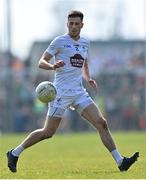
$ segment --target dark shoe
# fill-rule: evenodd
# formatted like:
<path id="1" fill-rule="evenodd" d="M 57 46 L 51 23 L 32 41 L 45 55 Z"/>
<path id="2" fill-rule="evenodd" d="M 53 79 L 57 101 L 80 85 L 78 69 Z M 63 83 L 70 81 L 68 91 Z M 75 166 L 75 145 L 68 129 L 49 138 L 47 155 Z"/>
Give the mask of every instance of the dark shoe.
<path id="1" fill-rule="evenodd" d="M 16 167 L 17 165 L 18 157 L 17 157 L 13 155 L 12 156 L 12 151 L 13 149 L 7 152 L 8 163 L 8 166 L 11 172 L 16 172 L 17 171 Z"/>
<path id="2" fill-rule="evenodd" d="M 135 154 L 130 157 L 129 158 L 125 157 L 124 158 L 121 165 L 119 167 L 120 171 L 126 171 L 131 167 L 134 162 L 135 164 L 135 160 L 136 162 L 139 156 L 139 152 L 136 152 Z"/>

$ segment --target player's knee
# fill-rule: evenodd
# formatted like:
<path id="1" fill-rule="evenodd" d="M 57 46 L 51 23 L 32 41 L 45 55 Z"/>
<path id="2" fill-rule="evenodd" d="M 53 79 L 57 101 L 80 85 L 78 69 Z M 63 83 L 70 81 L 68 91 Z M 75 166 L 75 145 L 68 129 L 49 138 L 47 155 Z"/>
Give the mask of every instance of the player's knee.
<path id="1" fill-rule="evenodd" d="M 107 122 L 105 118 L 104 117 L 100 117 L 98 121 L 97 129 L 99 130 L 99 131 L 104 129 L 105 130 L 109 129 L 108 128 Z"/>
<path id="2" fill-rule="evenodd" d="M 108 129 L 108 125 L 106 120 L 104 118 L 102 125 L 103 129 L 107 130 Z"/>
<path id="3" fill-rule="evenodd" d="M 55 131 L 51 130 L 53 131 L 50 131 L 46 133 L 45 134 L 45 139 L 52 138 L 55 133 Z"/>
<path id="4" fill-rule="evenodd" d="M 47 131 L 45 129 L 42 135 L 42 139 L 47 139 L 53 137 L 54 133 L 55 135 L 55 130 L 51 129 Z"/>

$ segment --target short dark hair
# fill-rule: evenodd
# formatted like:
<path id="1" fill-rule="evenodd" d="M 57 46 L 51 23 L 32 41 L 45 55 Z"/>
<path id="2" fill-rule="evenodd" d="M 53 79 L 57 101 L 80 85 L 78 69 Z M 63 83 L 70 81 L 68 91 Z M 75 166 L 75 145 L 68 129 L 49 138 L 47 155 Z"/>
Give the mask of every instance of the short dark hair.
<path id="1" fill-rule="evenodd" d="M 75 10 L 71 10 L 73 11 L 70 11 L 68 15 L 68 19 L 74 17 L 80 17 L 82 22 L 83 20 L 83 18 L 84 16 L 82 12 Z"/>

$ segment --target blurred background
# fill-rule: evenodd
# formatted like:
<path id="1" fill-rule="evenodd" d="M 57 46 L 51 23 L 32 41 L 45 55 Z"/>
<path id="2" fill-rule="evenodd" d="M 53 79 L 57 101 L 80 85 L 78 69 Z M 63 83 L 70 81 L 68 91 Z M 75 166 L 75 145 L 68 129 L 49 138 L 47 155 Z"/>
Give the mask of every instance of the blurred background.
<path id="1" fill-rule="evenodd" d="M 15 132 L 27 132 L 40 127 L 43 125 L 47 110 L 47 105 L 43 104 L 36 99 L 35 94 L 35 87 L 42 81 L 46 80 L 53 81 L 53 73 L 51 72 L 38 69 L 37 64 L 40 57 L 47 47 L 53 38 L 66 32 L 67 15 L 70 10 L 74 9 L 82 11 L 85 15 L 84 20 L 84 27 L 82 31 L 82 35 L 91 40 L 90 60 L 89 64 L 92 77 L 97 81 L 99 87 L 97 95 L 85 84 L 91 96 L 99 106 L 104 115 L 108 120 L 109 125 L 112 130 L 119 131 L 134 131 L 132 130 L 142 131 L 146 131 L 146 22 L 146 0 L 65 0 L 0 0 L 0 133 Z M 92 131 L 93 129 L 89 124 L 84 122 L 78 114 L 74 111 L 68 110 L 65 114 L 61 125 L 59 129 L 60 132 L 87 131 Z"/>

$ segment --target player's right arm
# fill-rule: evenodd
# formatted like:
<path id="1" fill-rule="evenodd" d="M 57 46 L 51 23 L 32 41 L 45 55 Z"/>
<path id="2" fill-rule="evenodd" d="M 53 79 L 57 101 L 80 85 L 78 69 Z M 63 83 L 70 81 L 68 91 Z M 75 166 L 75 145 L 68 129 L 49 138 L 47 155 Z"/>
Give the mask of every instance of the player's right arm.
<path id="1" fill-rule="evenodd" d="M 49 63 L 49 62 L 53 56 L 47 52 L 44 52 L 44 53 L 40 59 L 38 65 L 38 67 L 46 70 L 56 70 L 56 69 L 65 65 L 63 61 L 61 60 L 58 61 L 54 64 Z"/>
<path id="2" fill-rule="evenodd" d="M 38 65 L 40 69 L 41 68 L 47 70 L 56 70 L 56 69 L 61 67 L 65 65 L 66 64 L 62 61 L 64 60 L 58 60 L 53 64 L 49 63 L 49 62 L 52 58 L 54 56 L 59 52 L 60 42 L 59 38 L 58 37 L 54 39 L 50 44 L 46 50 L 43 54 L 39 61 Z"/>

